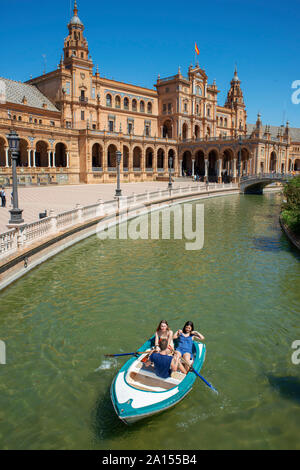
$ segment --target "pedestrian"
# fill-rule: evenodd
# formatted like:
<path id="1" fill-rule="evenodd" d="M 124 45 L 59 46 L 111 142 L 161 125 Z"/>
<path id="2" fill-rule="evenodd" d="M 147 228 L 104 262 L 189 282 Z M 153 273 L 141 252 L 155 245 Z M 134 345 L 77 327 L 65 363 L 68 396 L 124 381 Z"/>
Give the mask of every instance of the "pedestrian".
<path id="1" fill-rule="evenodd" d="M 6 205 L 6 194 L 4 189 L 3 186 L 0 193 L 1 199 L 1 207 L 4 207 L 5 209 Z"/>

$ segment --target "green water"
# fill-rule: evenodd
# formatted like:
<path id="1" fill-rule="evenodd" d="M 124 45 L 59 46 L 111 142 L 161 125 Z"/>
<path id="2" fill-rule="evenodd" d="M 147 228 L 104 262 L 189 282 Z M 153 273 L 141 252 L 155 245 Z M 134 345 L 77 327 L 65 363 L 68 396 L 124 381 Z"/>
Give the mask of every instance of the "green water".
<path id="1" fill-rule="evenodd" d="M 0 366 L 0 449 L 299 449 L 300 411 L 300 367 L 291 362 L 293 340 L 300 339 L 299 321 L 300 315 L 299 256 L 291 247 L 279 228 L 278 219 L 281 197 L 278 193 L 261 196 L 231 196 L 205 200 L 205 244 L 201 251 L 186 251 L 182 240 L 126 241 L 107 240 L 101 241 L 95 236 L 65 251 L 33 271 L 0 294 L 0 338 L 6 342 L 8 364 Z M 109 391 L 112 380 L 125 359 L 105 359 L 103 354 L 134 351 L 150 336 L 161 319 L 167 319 L 173 329 L 181 328 L 185 320 L 193 320 L 196 328 L 206 336 L 207 354 L 202 373 L 220 392 L 217 397 L 199 378 L 190 394 L 175 407 L 166 412 L 128 427 L 118 420 L 111 403 Z"/>

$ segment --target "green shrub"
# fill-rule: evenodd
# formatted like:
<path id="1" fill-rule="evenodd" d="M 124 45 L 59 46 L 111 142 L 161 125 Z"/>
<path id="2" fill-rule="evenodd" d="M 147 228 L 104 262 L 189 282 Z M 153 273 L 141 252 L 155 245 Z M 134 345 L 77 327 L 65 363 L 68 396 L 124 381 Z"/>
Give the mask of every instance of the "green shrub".
<path id="1" fill-rule="evenodd" d="M 284 222 L 294 233 L 300 235 L 300 176 L 297 176 L 287 183 L 285 184 L 283 192 L 286 200 L 282 205 L 282 211 L 281 215 Z"/>

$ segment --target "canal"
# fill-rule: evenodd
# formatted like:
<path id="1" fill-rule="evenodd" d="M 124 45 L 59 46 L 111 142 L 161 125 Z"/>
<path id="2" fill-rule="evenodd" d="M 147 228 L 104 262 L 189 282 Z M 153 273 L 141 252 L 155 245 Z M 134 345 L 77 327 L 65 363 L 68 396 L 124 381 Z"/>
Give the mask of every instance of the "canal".
<path id="1" fill-rule="evenodd" d="M 205 200 L 205 235 L 203 248 L 198 251 L 186 251 L 184 240 L 100 240 L 94 236 L 65 251 L 29 273 L 0 294 L 0 339 L 6 343 L 6 365 L 0 365 L 0 449 L 286 449 L 299 449 L 300 409 L 300 366 L 292 362 L 292 343 L 300 337 L 299 321 L 300 317 L 299 256 L 291 247 L 282 233 L 278 222 L 281 200 L 280 193 L 267 193 L 261 197 L 236 195 Z M 161 414 L 128 427 L 118 420 L 111 403 L 109 390 L 113 378 L 126 359 L 106 359 L 105 354 L 135 351 L 152 334 L 161 319 L 166 319 L 174 330 L 181 328 L 186 320 L 193 320 L 196 329 L 206 336 L 207 355 L 201 374 L 220 391 L 217 397 L 199 378 L 188 396 L 175 407 Z"/>

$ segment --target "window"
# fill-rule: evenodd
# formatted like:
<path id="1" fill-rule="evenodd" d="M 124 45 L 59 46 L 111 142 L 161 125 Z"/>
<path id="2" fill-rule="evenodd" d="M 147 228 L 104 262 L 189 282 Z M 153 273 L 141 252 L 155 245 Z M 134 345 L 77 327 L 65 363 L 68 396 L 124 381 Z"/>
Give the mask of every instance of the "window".
<path id="1" fill-rule="evenodd" d="M 92 99 L 95 99 L 95 91 L 96 91 L 94 86 L 93 88 L 92 86 Z"/>
<path id="2" fill-rule="evenodd" d="M 81 52 L 81 58 L 84 58 L 84 54 L 85 53 Z"/>
<path id="3" fill-rule="evenodd" d="M 96 130 L 96 125 L 94 123 L 92 126 L 93 130 Z"/>
<path id="4" fill-rule="evenodd" d="M 187 103 L 184 103 L 184 112 L 187 112 L 188 108 L 187 110 Z"/>
<path id="5" fill-rule="evenodd" d="M 42 120 L 39 120 L 39 124 L 41 125 L 42 124 Z"/>
<path id="6" fill-rule="evenodd" d="M 143 101 L 141 101 L 140 104 L 140 112 L 144 112 L 145 110 L 145 105 Z"/>
<path id="7" fill-rule="evenodd" d="M 107 107 L 111 107 L 112 105 L 112 98 L 110 94 L 106 95 L 106 105 Z"/>
<path id="8" fill-rule="evenodd" d="M 20 115 L 18 118 L 19 121 L 22 121 L 22 117 Z"/>
<path id="9" fill-rule="evenodd" d="M 149 125 L 145 125 L 145 136 L 150 136 L 150 126 Z"/>
<path id="10" fill-rule="evenodd" d="M 133 128 L 133 124 L 132 123 L 128 123 L 128 134 L 132 134 Z"/>
<path id="11" fill-rule="evenodd" d="M 29 116 L 29 123 L 32 123 L 33 121 L 33 117 L 31 116 Z"/>
<path id="12" fill-rule="evenodd" d="M 121 101 L 120 96 L 116 96 L 115 101 L 115 106 L 116 108 L 120 108 L 121 106 Z"/>
<path id="13" fill-rule="evenodd" d="M 207 108 L 207 116 L 210 117 L 210 108 Z"/>
<path id="14" fill-rule="evenodd" d="M 133 99 L 132 104 L 132 109 L 133 111 L 137 111 L 137 103 L 136 99 Z"/>
<path id="15" fill-rule="evenodd" d="M 128 110 L 129 108 L 129 99 L 125 97 L 124 100 L 124 109 Z"/>
<path id="16" fill-rule="evenodd" d="M 85 112 L 83 111 L 81 111 L 81 120 L 85 120 Z"/>
<path id="17" fill-rule="evenodd" d="M 54 127 L 55 126 L 55 122 L 54 121 L 50 121 L 50 126 Z"/>
<path id="18" fill-rule="evenodd" d="M 167 108 L 167 104 L 163 104 L 163 113 L 166 114 Z"/>
<path id="19" fill-rule="evenodd" d="M 172 110 L 172 103 L 168 103 L 168 113 L 171 114 Z"/>
<path id="20" fill-rule="evenodd" d="M 148 114 L 152 114 L 152 103 L 150 102 L 148 102 L 147 106 L 147 110 Z"/>
<path id="21" fill-rule="evenodd" d="M 113 120 L 109 120 L 108 123 L 109 132 L 113 132 L 114 130 L 114 122 Z"/>
<path id="22" fill-rule="evenodd" d="M 202 95 L 202 91 L 200 86 L 196 86 L 196 94 L 200 96 Z"/>
<path id="23" fill-rule="evenodd" d="M 67 121 L 66 122 L 66 128 L 71 128 L 71 122 Z"/>
<path id="24" fill-rule="evenodd" d="M 196 114 L 199 114 L 199 106 L 197 103 L 196 108 Z"/>

